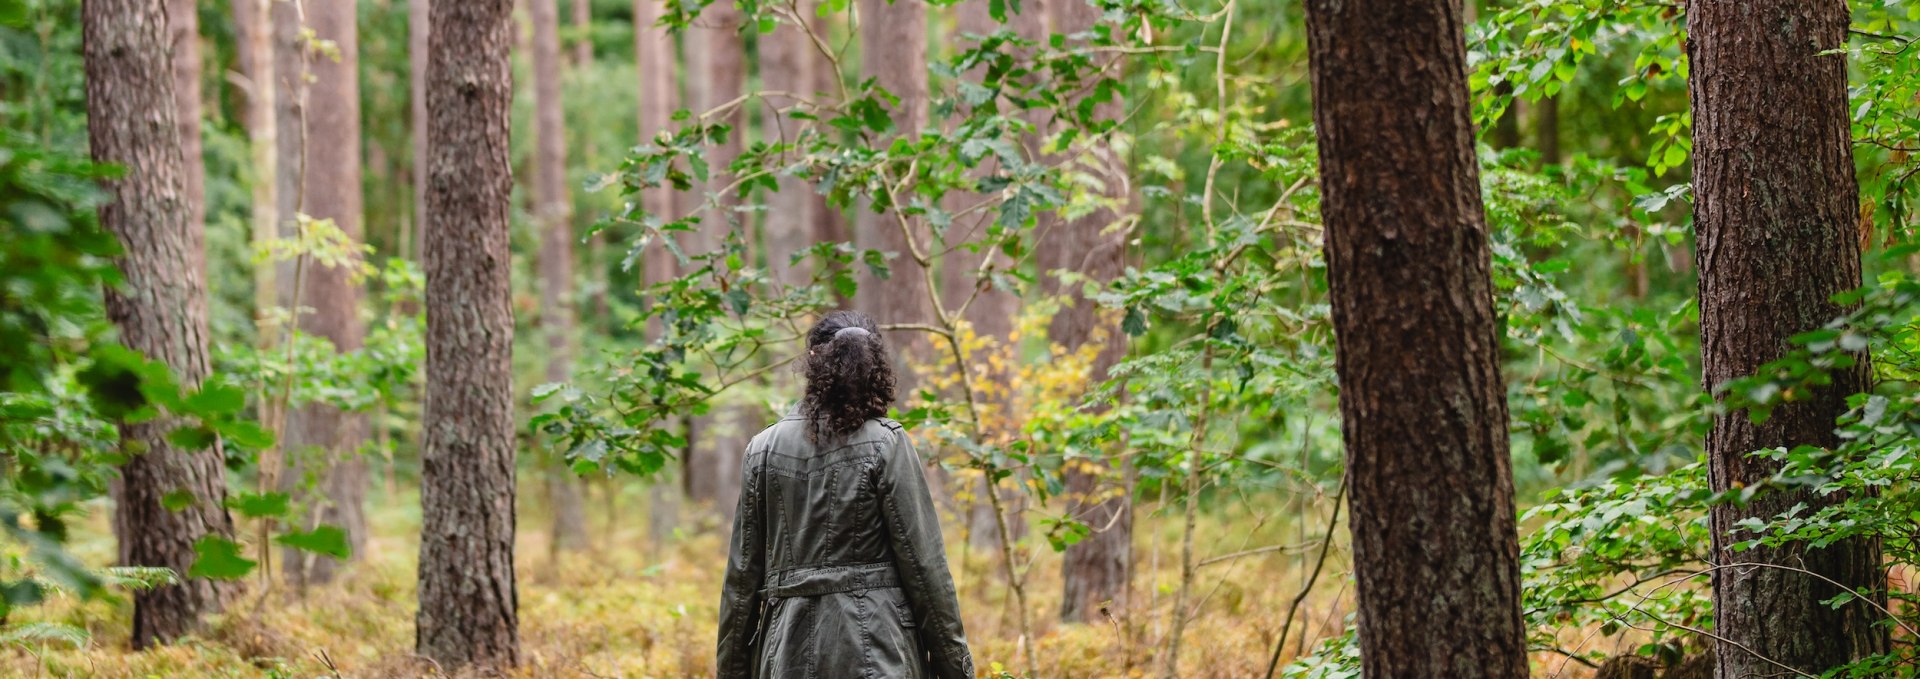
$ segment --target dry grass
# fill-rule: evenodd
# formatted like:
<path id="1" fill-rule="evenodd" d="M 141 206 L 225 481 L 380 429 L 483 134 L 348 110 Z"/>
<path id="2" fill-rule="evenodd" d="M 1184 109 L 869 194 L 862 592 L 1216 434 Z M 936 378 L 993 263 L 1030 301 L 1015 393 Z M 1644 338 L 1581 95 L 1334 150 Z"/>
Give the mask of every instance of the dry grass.
<path id="1" fill-rule="evenodd" d="M 282 584 L 262 595 L 259 581 L 199 638 L 143 654 L 125 651 L 131 606 L 125 601 L 55 601 L 15 616 L 15 620 L 57 620 L 83 627 L 94 636 L 87 649 L 0 650 L 0 676 L 122 679 L 230 677 L 410 677 L 439 675 L 432 664 L 411 655 L 419 509 L 413 495 L 374 501 L 373 534 L 366 556 L 340 582 L 300 594 Z M 711 676 L 716 606 L 725 557 L 722 531 L 715 519 L 692 522 L 657 552 L 647 540 L 644 490 L 633 484 L 610 503 L 605 492 L 593 495 L 594 551 L 550 558 L 543 517 L 524 492 L 519 548 L 520 616 L 524 662 L 512 677 L 611 678 Z M 1048 677 L 1156 677 L 1172 593 L 1178 582 L 1178 516 L 1155 515 L 1145 506 L 1136 535 L 1136 607 L 1130 616 L 1094 625 L 1058 624 L 1059 558 L 1042 545 L 1033 555 L 1029 589 L 1041 672 Z M 1205 598 L 1183 644 L 1182 677 L 1260 677 L 1290 600 L 1298 590 L 1307 553 L 1264 553 L 1202 568 L 1196 590 Z M 995 663 L 1018 669 L 1016 634 L 996 555 L 966 549 L 959 528 L 949 528 L 950 560 L 965 567 L 957 574 L 971 643 L 982 674 Z M 1264 521 L 1245 503 L 1205 516 L 1197 542 L 1202 556 L 1299 541 L 1300 533 L 1276 516 Z M 1338 633 L 1351 606 L 1345 554 L 1336 548 L 1327 572 L 1295 624 L 1315 639 Z M 91 562 L 103 564 L 112 550 L 99 517 L 75 550 Z M 1541 655 L 1535 668 L 1553 670 L 1558 658 Z"/>

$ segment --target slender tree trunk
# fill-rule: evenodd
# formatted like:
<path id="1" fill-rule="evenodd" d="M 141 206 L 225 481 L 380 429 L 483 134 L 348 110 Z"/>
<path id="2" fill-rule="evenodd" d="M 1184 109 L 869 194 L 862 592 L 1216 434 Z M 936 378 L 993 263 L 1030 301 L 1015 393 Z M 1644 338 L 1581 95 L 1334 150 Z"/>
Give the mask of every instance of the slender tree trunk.
<path id="1" fill-rule="evenodd" d="M 574 307 L 571 207 L 566 178 L 566 138 L 562 96 L 561 60 L 556 0 L 530 0 L 536 129 L 535 178 L 533 184 L 535 215 L 541 234 L 539 269 L 542 284 L 540 322 L 546 339 L 545 378 L 550 383 L 570 380 Z M 581 549 L 587 546 L 587 528 L 580 480 L 566 468 L 565 460 L 550 456 L 547 483 L 550 508 L 552 513 L 551 546 L 555 552 Z"/>
<path id="2" fill-rule="evenodd" d="M 1094 529 L 1087 538 L 1066 548 L 1062 565 L 1064 589 L 1060 618 L 1069 622 L 1101 622 L 1100 614 L 1110 606 L 1124 611 L 1131 568 L 1131 488 L 1116 486 L 1115 470 L 1098 450 L 1092 457 L 1070 457 L 1064 468 L 1067 513 Z M 1113 207 L 1102 207 L 1084 216 L 1057 224 L 1057 238 L 1038 247 L 1073 254 L 1073 269 L 1102 284 L 1124 275 L 1127 231 L 1111 230 L 1119 215 Z M 1096 338 L 1096 328 L 1106 328 L 1105 342 L 1091 368 L 1089 383 L 1105 382 L 1108 370 L 1127 354 L 1126 337 L 1113 316 L 1101 314 L 1096 303 L 1078 287 L 1065 292 L 1073 304 L 1056 315 L 1050 328 L 1051 340 L 1073 351 Z M 1099 10 L 1083 0 L 1062 0 L 1049 5 L 1054 30 L 1069 35 L 1092 31 L 1099 21 Z M 1107 144 L 1092 144 L 1108 195 L 1103 197 L 1112 204 L 1124 204 L 1129 198 L 1125 159 L 1113 156 Z M 1104 119 L 1119 119 L 1124 109 L 1118 98 L 1095 107 L 1095 114 Z"/>
<path id="3" fill-rule="evenodd" d="M 309 495 L 313 522 L 345 529 L 355 556 L 365 545 L 364 505 L 368 472 L 358 450 L 365 437 L 366 416 L 321 403 L 310 403 L 290 411 L 284 448 L 301 456 L 304 466 L 317 469 L 318 485 Z M 308 23 L 317 40 L 333 41 L 338 57 L 318 56 L 308 61 L 312 73 L 305 126 L 308 138 L 360 140 L 356 12 L 351 3 L 312 3 Z M 362 241 L 361 153 L 359 143 L 313 143 L 302 172 L 296 173 L 307 210 L 314 219 L 329 219 L 355 242 Z M 305 267 L 300 306 L 312 310 L 299 316 L 301 331 L 329 341 L 342 354 L 361 349 L 365 330 L 359 315 L 361 289 L 351 270 L 310 261 Z M 331 558 L 288 550 L 284 554 L 285 570 L 300 582 L 328 582 L 339 564 Z"/>
<path id="4" fill-rule="evenodd" d="M 1363 671 L 1367 677 L 1523 677 L 1528 675 L 1508 437 L 1508 412 L 1499 363 L 1500 341 L 1492 304 L 1488 243 L 1470 115 L 1461 9 L 1459 0 L 1308 0 L 1307 17 L 1332 313 L 1336 334 L 1343 435 L 1348 453 L 1351 517 Z"/>
<path id="5" fill-rule="evenodd" d="M 799 15 L 808 22 L 807 27 L 783 23 L 763 39 L 760 64 L 762 89 L 790 93 L 798 96 L 770 94 L 765 98 L 769 108 L 765 132 L 769 142 L 799 143 L 803 135 L 812 128 L 811 121 L 790 116 L 791 108 L 832 95 L 816 88 L 823 82 L 816 72 L 832 68 L 832 64 L 822 56 L 809 36 L 809 29 L 820 35 L 823 27 L 814 9 L 819 3 L 809 0 L 799 4 Z M 767 264 L 778 282 L 799 286 L 810 280 L 813 273 L 807 262 L 792 263 L 793 255 L 814 244 L 822 232 L 820 225 L 828 210 L 826 202 L 804 178 L 781 177 L 779 191 L 770 197 L 765 226 Z"/>
<path id="6" fill-rule="evenodd" d="M 1534 109 L 1537 144 L 1543 164 L 1558 164 L 1562 159 L 1560 143 L 1559 110 L 1557 98 L 1549 97 L 1540 100 Z"/>
<path id="7" fill-rule="evenodd" d="M 708 112 L 735 101 L 744 93 L 746 77 L 746 52 L 741 30 L 744 17 L 731 3 L 716 3 L 708 7 L 687 35 L 689 92 L 695 114 Z M 739 425 L 741 413 L 729 408 L 712 415 L 692 418 L 688 425 L 689 453 L 685 460 L 683 481 L 690 500 L 710 505 L 729 520 L 739 494 L 740 466 L 745 440 Z M 734 128 L 724 143 L 710 153 L 708 160 L 713 171 L 702 198 L 716 200 L 725 207 L 736 203 L 733 196 L 707 196 L 721 191 L 734 180 L 725 170 L 742 151 L 747 119 L 744 107 L 739 107 L 721 118 Z M 685 238 L 683 244 L 690 252 L 710 252 L 720 247 L 739 215 L 724 209 L 706 213 L 698 230 Z"/>
<path id="8" fill-rule="evenodd" d="M 251 184 L 251 241 L 257 249 L 277 236 L 279 227 L 278 199 L 276 189 L 278 181 L 278 132 L 276 108 L 277 80 L 275 76 L 271 0 L 234 0 L 233 6 L 240 39 L 240 64 L 247 81 L 245 118 L 248 129 L 253 176 Z M 270 262 L 254 266 L 255 312 L 258 318 L 277 303 L 275 267 Z M 264 343 L 271 341 L 272 333 L 262 333 L 259 339 Z"/>
<path id="9" fill-rule="evenodd" d="M 571 56 L 574 66 L 584 66 L 593 62 L 593 41 L 591 37 L 592 15 L 592 0 L 571 0 L 570 5 L 572 23 L 579 34 L 575 39 Z"/>
<path id="10" fill-rule="evenodd" d="M 1859 193 L 1852 159 L 1845 56 L 1824 52 L 1844 47 L 1850 18 L 1845 3 L 1784 0 L 1702 0 L 1687 7 L 1694 119 L 1695 188 L 1704 384 L 1710 388 L 1750 374 L 1790 349 L 1790 336 L 1818 328 L 1844 311 L 1830 296 L 1862 284 L 1857 224 Z M 1889 635 L 1875 608 L 1857 601 L 1835 608 L 1822 602 L 1844 591 L 1800 572 L 1758 567 L 1716 570 L 1713 577 L 1720 678 L 1778 675 L 1783 669 L 1755 654 L 1814 675 L 1889 649 Z M 1766 422 L 1755 425 L 1744 411 L 1718 414 L 1706 440 L 1712 487 L 1717 491 L 1762 483 L 1778 470 L 1771 461 L 1747 457 L 1753 450 L 1804 445 L 1836 448 L 1835 418 L 1848 411 L 1846 398 L 1871 386 L 1867 356 L 1853 367 L 1833 372 L 1832 383 L 1773 411 Z M 1815 549 L 1804 543 L 1734 552 L 1729 545 L 1751 537 L 1737 525 L 1750 518 L 1769 519 L 1795 506 L 1811 512 L 1846 499 L 1795 491 L 1771 491 L 1744 506 L 1716 505 L 1711 510 L 1716 566 L 1743 563 L 1781 564 L 1819 574 L 1850 589 L 1869 588 L 1878 604 L 1886 603 L 1881 547 L 1877 540 L 1851 539 Z"/>
<path id="11" fill-rule="evenodd" d="M 927 19 L 925 3 L 859 0 L 860 42 L 863 50 L 861 77 L 876 79 L 878 86 L 900 99 L 891 112 L 894 135 L 915 136 L 928 124 Z M 854 238 L 860 247 L 898 254 L 889 262 L 890 276 L 887 280 L 863 280 L 855 302 L 885 323 L 936 324 L 926 268 L 914 260 L 897 214 L 862 208 L 855 217 Z M 919 331 L 902 331 L 892 336 L 902 368 L 898 373 L 899 401 L 906 402 L 918 384 L 906 366 L 925 360 L 931 341 Z M 926 228 L 915 219 L 908 222 L 922 250 L 929 244 Z"/>
<path id="12" fill-rule="evenodd" d="M 675 44 L 667 30 L 657 25 L 663 13 L 661 0 L 634 0 L 636 63 L 639 82 L 638 132 L 640 144 L 649 144 L 670 127 L 672 114 L 679 104 Z M 673 491 L 665 480 L 656 480 L 649 490 L 649 538 L 654 553 L 658 554 L 678 523 L 679 493 Z M 643 254 L 643 284 L 649 286 L 678 277 L 676 260 L 666 248 L 655 244 Z M 663 186 L 643 190 L 641 197 L 642 207 L 666 222 L 677 217 L 676 194 L 671 187 Z M 663 330 L 657 319 L 649 319 L 646 332 L 647 339 L 658 338 Z"/>
<path id="13" fill-rule="evenodd" d="M 429 216 L 427 196 L 428 174 L 428 124 L 427 101 L 430 0 L 407 0 L 409 15 L 409 48 L 413 154 L 412 158 L 413 184 L 415 202 L 410 246 L 412 255 L 420 262 L 423 255 L 424 235 Z"/>
<path id="14" fill-rule="evenodd" d="M 197 388 L 209 373 L 204 231 L 195 224 L 175 114 L 177 103 L 166 0 L 88 0 L 81 8 L 88 128 L 93 160 L 127 168 L 124 177 L 106 182 L 111 198 L 98 209 L 102 226 L 120 240 L 124 250 L 118 262 L 124 281 L 104 291 L 106 312 L 126 346 L 169 366 L 182 387 Z M 120 528 L 119 563 L 131 566 L 167 567 L 184 576 L 195 559 L 194 543 L 207 536 L 232 537 L 232 523 L 226 511 L 223 457 L 219 450 L 190 450 L 175 446 L 166 435 L 180 421 L 166 417 L 120 426 L 122 446 L 129 459 L 122 466 L 114 522 Z M 226 589 L 214 581 L 184 578 L 181 583 L 135 593 L 131 644 L 138 650 L 197 631 L 204 615 L 220 610 Z M 182 489 L 193 494 L 193 501 L 178 509 L 163 507 L 163 498 Z"/>
<path id="15" fill-rule="evenodd" d="M 206 211 L 205 196 L 205 176 L 200 123 L 202 104 L 200 37 L 197 5 L 194 0 L 169 0 L 168 8 L 172 31 L 173 69 L 175 82 L 176 122 L 181 142 L 182 166 L 186 184 L 185 195 L 191 206 L 190 224 L 197 229 L 204 229 Z"/>
<path id="16" fill-rule="evenodd" d="M 466 665 L 514 666 L 520 658 L 513 556 L 515 524 L 515 448 L 511 352 L 514 326 L 510 307 L 509 220 L 512 182 L 509 147 L 512 83 L 509 56 L 513 41 L 512 0 L 465 0 L 437 3 L 432 7 L 428 97 L 429 123 L 429 217 L 426 250 L 426 396 L 422 419 L 422 532 L 416 652 L 449 670 Z"/>

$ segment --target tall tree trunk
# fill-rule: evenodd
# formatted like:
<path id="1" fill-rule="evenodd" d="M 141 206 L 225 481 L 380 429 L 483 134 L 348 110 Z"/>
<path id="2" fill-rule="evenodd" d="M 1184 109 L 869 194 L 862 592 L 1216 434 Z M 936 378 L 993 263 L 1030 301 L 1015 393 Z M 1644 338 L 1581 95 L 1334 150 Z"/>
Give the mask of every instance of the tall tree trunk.
<path id="1" fill-rule="evenodd" d="M 546 341 L 545 379 L 550 383 L 569 380 L 573 326 L 573 240 L 570 199 L 566 179 L 566 147 L 558 25 L 557 0 L 529 0 L 529 13 L 532 26 L 532 55 L 535 96 L 536 147 L 533 189 L 536 221 L 541 234 L 539 261 L 542 306 L 539 318 Z M 567 469 L 564 459 L 553 458 L 546 462 L 549 504 L 552 513 L 551 546 L 555 552 L 585 548 L 588 539 L 580 480 Z"/>
<path id="2" fill-rule="evenodd" d="M 862 53 L 861 79 L 874 78 L 879 86 L 900 100 L 891 111 L 894 135 L 915 136 L 928 124 L 927 19 L 925 3 L 882 0 L 860 0 L 858 4 Z M 855 218 L 855 239 L 860 247 L 898 254 L 890 263 L 889 280 L 863 280 L 856 297 L 857 304 L 884 322 L 929 325 L 936 323 L 925 267 L 915 261 L 896 212 L 877 213 L 862 207 Z M 893 342 L 902 367 L 898 372 L 899 401 L 906 402 L 917 385 L 908 366 L 924 360 L 932 342 L 918 330 L 893 333 Z M 908 220 L 923 251 L 929 245 L 925 226 L 914 220 Z"/>
<path id="3" fill-rule="evenodd" d="M 122 243 L 122 283 L 104 291 L 105 310 L 125 345 L 169 366 L 182 387 L 197 388 L 209 373 L 204 231 L 194 223 L 175 112 L 174 71 L 166 0 L 90 0 L 81 6 L 88 129 L 93 160 L 126 168 L 125 176 L 105 183 L 112 198 L 98 209 L 102 226 Z M 174 445 L 166 435 L 180 421 L 165 417 L 120 426 L 122 446 L 129 459 L 122 466 L 114 522 L 120 529 L 119 562 L 129 566 L 166 567 L 184 576 L 195 559 L 194 543 L 206 536 L 231 537 L 233 524 L 226 511 L 223 457 L 219 450 L 187 450 Z M 183 578 L 182 583 L 136 592 L 131 643 L 138 650 L 197 631 L 204 615 L 220 610 L 225 588 L 211 580 Z M 163 498 L 182 489 L 193 494 L 193 501 L 178 510 L 163 506 Z"/>
<path id="4" fill-rule="evenodd" d="M 708 7 L 687 36 L 690 97 L 695 114 L 707 113 L 742 96 L 746 79 L 746 54 L 741 29 L 745 17 L 730 3 L 716 3 Z M 711 506 L 729 518 L 736 505 L 740 480 L 740 462 L 745 441 L 737 425 L 741 415 L 729 408 L 709 416 L 693 418 L 688 425 L 689 452 L 682 471 L 688 498 Z M 733 127 L 726 141 L 708 155 L 708 162 L 713 171 L 702 197 L 722 191 L 734 178 L 724 170 L 742 151 L 747 119 L 743 106 L 720 118 Z M 706 213 L 699 228 L 683 241 L 689 252 L 710 252 L 720 247 L 738 215 L 724 208 Z M 731 206 L 737 201 L 733 196 L 711 196 L 723 206 Z"/>
<path id="5" fill-rule="evenodd" d="M 317 470 L 318 486 L 308 494 L 312 523 L 335 526 L 346 531 L 354 556 L 364 549 L 366 525 L 364 510 L 368 470 L 359 450 L 365 436 L 366 416 L 321 403 L 310 403 L 289 412 L 285 446 L 288 451 L 312 450 L 302 456 L 303 466 Z M 361 136 L 355 7 L 350 3 L 312 2 L 307 24 L 317 39 L 333 42 L 337 56 L 317 55 L 308 62 L 312 74 L 305 125 L 307 137 L 323 140 L 359 140 Z M 362 162 L 359 143 L 312 143 L 303 171 L 297 172 L 308 211 L 314 219 L 329 219 L 356 244 L 363 236 Z M 347 267 L 332 267 L 310 260 L 303 273 L 301 306 L 312 309 L 298 318 L 301 331 L 330 341 L 339 353 L 357 351 L 362 347 L 365 330 L 359 315 L 361 288 Z M 289 550 L 284 552 L 285 569 L 298 582 L 326 582 L 332 579 L 339 563 L 330 557 Z"/>
<path id="6" fill-rule="evenodd" d="M 1704 380 L 1709 388 L 1749 375 L 1790 348 L 1789 337 L 1819 327 L 1845 311 L 1830 296 L 1860 286 L 1862 279 L 1857 224 L 1859 194 L 1851 151 L 1845 58 L 1822 52 L 1844 47 L 1849 21 L 1846 3 L 1787 0 L 1702 0 L 1688 5 L 1694 132 L 1696 219 Z M 1888 648 L 1889 636 L 1875 609 L 1857 601 L 1837 608 L 1821 603 L 1847 590 L 1868 588 L 1885 604 L 1881 544 L 1856 538 L 1817 549 L 1801 543 L 1734 553 L 1729 545 L 1750 536 L 1734 533 L 1746 518 L 1769 519 L 1795 506 L 1815 511 L 1846 498 L 1773 490 L 1745 506 L 1715 505 L 1711 511 L 1716 566 L 1743 563 L 1779 564 L 1810 571 L 1846 586 L 1843 590 L 1803 573 L 1772 568 L 1724 568 L 1713 573 L 1720 678 L 1778 675 L 1782 669 L 1755 654 L 1815 675 Z M 1869 363 L 1863 355 L 1855 367 L 1834 372 L 1831 384 L 1774 411 L 1767 421 L 1755 425 L 1744 411 L 1718 414 L 1707 439 L 1711 486 L 1717 491 L 1760 483 L 1777 472 L 1777 464 L 1747 456 L 1754 450 L 1805 445 L 1836 448 L 1835 418 L 1847 411 L 1846 397 L 1869 388 Z"/>
<path id="7" fill-rule="evenodd" d="M 1062 564 L 1063 588 L 1061 620 L 1071 622 L 1098 622 L 1104 606 L 1125 609 L 1131 567 L 1132 489 L 1117 486 L 1114 471 L 1101 451 L 1091 451 L 1093 456 L 1069 458 L 1064 470 L 1068 514 L 1094 529 L 1088 537 L 1066 548 Z M 1119 217 L 1113 208 L 1103 207 L 1084 216 L 1057 224 L 1057 238 L 1038 247 L 1074 255 L 1071 268 L 1101 284 L 1119 278 L 1125 271 L 1126 231 L 1107 232 Z M 1127 354 L 1126 338 L 1115 318 L 1101 314 L 1096 302 L 1077 286 L 1066 294 L 1073 304 L 1056 315 L 1050 328 L 1051 341 L 1074 351 L 1094 338 L 1096 327 L 1106 327 L 1106 341 L 1091 367 L 1089 383 L 1105 382 L 1109 369 Z M 1059 0 L 1049 5 L 1055 31 L 1069 35 L 1092 31 L 1099 20 L 1099 9 L 1084 0 Z M 1116 205 L 1128 201 L 1125 159 L 1113 157 L 1106 143 L 1091 146 L 1108 193 L 1104 198 Z M 1096 107 L 1095 114 L 1104 119 L 1117 119 L 1122 115 L 1123 105 L 1117 98 Z"/>
<path id="8" fill-rule="evenodd" d="M 592 15 L 592 0 L 570 0 L 571 19 L 578 33 L 573 44 L 572 59 L 574 66 L 584 66 L 591 63 L 593 59 L 593 41 L 591 37 Z"/>
<path id="9" fill-rule="evenodd" d="M 190 224 L 196 229 L 204 230 L 206 211 L 203 148 L 200 123 L 202 104 L 200 37 L 196 0 L 169 0 L 168 9 L 172 35 L 172 61 L 175 84 L 176 123 L 181 141 L 182 167 L 185 180 L 185 196 L 191 207 Z"/>
<path id="10" fill-rule="evenodd" d="M 422 261 L 424 250 L 424 235 L 428 219 L 427 187 L 429 178 L 428 125 L 427 102 L 430 0 L 407 0 L 409 28 L 409 62 L 412 120 L 412 172 L 415 203 L 410 241 L 406 245 L 417 262 Z"/>
<path id="11" fill-rule="evenodd" d="M 679 104 L 674 37 L 658 24 L 663 13 L 662 0 L 634 0 L 636 63 L 639 80 L 638 135 L 640 144 L 651 144 L 661 132 L 669 130 L 672 114 Z M 678 522 L 678 494 L 669 488 L 666 481 L 656 480 L 649 490 L 649 537 L 654 553 L 658 554 Z M 642 284 L 648 286 L 678 277 L 676 260 L 665 247 L 654 243 L 643 255 Z M 670 221 L 680 214 L 676 207 L 676 193 L 669 185 L 644 190 L 641 195 L 641 206 L 664 221 Z M 650 319 L 645 333 L 648 340 L 659 337 L 663 328 L 657 319 Z"/>
<path id="12" fill-rule="evenodd" d="M 824 82 L 817 72 L 831 69 L 832 65 L 818 50 L 809 35 L 809 29 L 824 40 L 824 25 L 815 11 L 818 1 L 799 2 L 799 16 L 808 23 L 804 26 L 784 22 L 763 39 L 760 64 L 762 88 L 771 92 L 764 98 L 769 108 L 764 134 L 770 142 L 796 143 L 812 126 L 810 121 L 790 115 L 792 108 L 831 94 L 817 88 Z M 813 245 L 822 233 L 821 222 L 827 218 L 828 207 L 823 196 L 819 195 L 805 179 L 781 176 L 778 191 L 770 197 L 765 226 L 767 263 L 777 282 L 799 286 L 810 280 L 813 272 L 805 262 L 795 265 L 792 260 L 793 255 Z"/>
<path id="13" fill-rule="evenodd" d="M 277 79 L 274 66 L 272 0 L 234 0 L 233 5 L 239 42 L 240 65 L 247 81 L 245 119 L 249 136 L 252 171 L 250 227 L 252 244 L 258 248 L 278 236 L 279 220 L 277 191 L 278 173 Z M 275 267 L 270 263 L 262 263 L 254 266 L 255 310 L 257 320 L 277 302 Z M 264 343 L 272 339 L 271 333 L 262 333 L 259 339 Z"/>
<path id="14" fill-rule="evenodd" d="M 1459 0 L 1309 0 L 1306 13 L 1319 153 L 1330 296 L 1336 339 L 1343 435 L 1346 444 L 1363 673 L 1369 677 L 1523 677 L 1528 675 L 1504 387 L 1499 364 L 1500 341 L 1492 304 L 1488 242 L 1470 114 L 1461 8 Z"/>
<path id="15" fill-rule="evenodd" d="M 1546 97 L 1537 102 L 1534 110 L 1537 146 L 1541 156 L 1542 163 L 1548 165 L 1557 164 L 1562 160 L 1561 155 L 1558 99 L 1554 97 Z"/>
<path id="16" fill-rule="evenodd" d="M 426 390 L 422 421 L 422 532 L 416 652 L 449 669 L 467 665 L 512 666 L 520 659 L 513 555 L 515 524 L 515 447 L 511 356 L 514 325 L 510 307 L 509 220 L 512 183 L 509 148 L 512 84 L 509 54 L 513 43 L 512 0 L 467 0 L 433 4 L 428 95 L 429 125 L 429 217 L 426 250 Z"/>

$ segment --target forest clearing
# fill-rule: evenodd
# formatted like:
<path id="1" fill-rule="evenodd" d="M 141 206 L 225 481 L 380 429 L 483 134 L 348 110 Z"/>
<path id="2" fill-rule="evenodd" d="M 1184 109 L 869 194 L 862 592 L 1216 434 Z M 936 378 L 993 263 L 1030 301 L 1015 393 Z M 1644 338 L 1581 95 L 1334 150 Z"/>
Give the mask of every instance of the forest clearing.
<path id="1" fill-rule="evenodd" d="M 1700 679 L 1919 676 L 1920 375 L 1920 2 L 1910 0 L 189 0 L 0 0 L 0 677 L 683 677 Z"/>

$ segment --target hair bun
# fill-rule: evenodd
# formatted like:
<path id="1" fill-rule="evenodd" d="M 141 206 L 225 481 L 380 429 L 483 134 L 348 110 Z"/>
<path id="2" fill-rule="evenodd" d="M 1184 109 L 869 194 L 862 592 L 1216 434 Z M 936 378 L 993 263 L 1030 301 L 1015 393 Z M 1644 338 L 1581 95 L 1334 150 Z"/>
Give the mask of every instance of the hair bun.
<path id="1" fill-rule="evenodd" d="M 864 328 L 857 326 L 849 326 L 839 330 L 834 334 L 833 339 L 836 340 L 848 337 L 870 336 L 872 333 Z"/>

